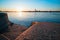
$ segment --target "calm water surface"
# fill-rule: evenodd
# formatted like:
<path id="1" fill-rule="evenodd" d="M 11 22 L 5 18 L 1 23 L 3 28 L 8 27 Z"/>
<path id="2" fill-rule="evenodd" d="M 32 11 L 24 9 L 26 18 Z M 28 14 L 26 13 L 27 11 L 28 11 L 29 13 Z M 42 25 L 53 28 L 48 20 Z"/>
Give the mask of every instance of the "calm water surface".
<path id="1" fill-rule="evenodd" d="M 28 27 L 32 24 L 31 23 L 36 21 L 37 22 L 49 22 L 60 23 L 60 12 L 8 12 L 7 15 L 8 13 L 8 17 L 10 21 L 16 24 L 17 24 L 23 25 Z"/>

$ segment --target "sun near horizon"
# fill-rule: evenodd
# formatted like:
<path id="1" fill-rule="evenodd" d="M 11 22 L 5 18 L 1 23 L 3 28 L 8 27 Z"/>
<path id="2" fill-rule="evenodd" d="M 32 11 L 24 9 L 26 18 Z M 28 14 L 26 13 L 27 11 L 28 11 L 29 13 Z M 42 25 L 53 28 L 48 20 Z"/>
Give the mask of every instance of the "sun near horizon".
<path id="1" fill-rule="evenodd" d="M 43 10 L 41 11 L 45 10 L 49 11 L 50 10 L 56 11 L 60 11 L 60 0 L 0 0 L 0 11 L 22 11 L 29 10 L 27 11 L 36 9 L 39 10 Z"/>

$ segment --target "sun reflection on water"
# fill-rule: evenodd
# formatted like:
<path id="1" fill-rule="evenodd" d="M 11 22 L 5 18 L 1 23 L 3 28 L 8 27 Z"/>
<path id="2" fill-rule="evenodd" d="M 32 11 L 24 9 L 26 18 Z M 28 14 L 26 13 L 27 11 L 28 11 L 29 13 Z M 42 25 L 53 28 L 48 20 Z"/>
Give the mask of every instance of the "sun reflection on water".
<path id="1" fill-rule="evenodd" d="M 27 14 L 26 14 L 22 12 L 19 12 L 15 15 L 17 15 L 17 17 L 23 18 L 27 17 Z"/>

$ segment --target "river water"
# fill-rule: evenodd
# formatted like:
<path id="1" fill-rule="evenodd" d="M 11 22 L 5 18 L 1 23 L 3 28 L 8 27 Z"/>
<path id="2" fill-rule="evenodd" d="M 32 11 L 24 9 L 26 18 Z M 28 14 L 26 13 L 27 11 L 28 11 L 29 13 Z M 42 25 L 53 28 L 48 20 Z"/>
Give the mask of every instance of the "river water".
<path id="1" fill-rule="evenodd" d="M 8 17 L 10 21 L 16 24 L 23 25 L 27 27 L 29 27 L 30 26 L 32 22 L 51 22 L 56 23 L 60 23 L 60 12 L 8 12 L 7 15 L 8 13 Z"/>

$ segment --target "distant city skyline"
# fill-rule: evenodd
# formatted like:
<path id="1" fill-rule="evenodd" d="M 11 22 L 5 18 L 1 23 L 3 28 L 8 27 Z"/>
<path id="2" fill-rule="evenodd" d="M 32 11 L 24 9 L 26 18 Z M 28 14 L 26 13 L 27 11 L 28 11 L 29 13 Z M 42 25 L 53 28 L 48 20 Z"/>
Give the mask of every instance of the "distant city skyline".
<path id="1" fill-rule="evenodd" d="M 50 11 L 48 10 L 60 11 L 60 0 L 0 0 L 0 10 L 5 11 L 17 11 L 30 10 L 35 10 L 35 9 L 43 11 L 45 10 Z"/>

